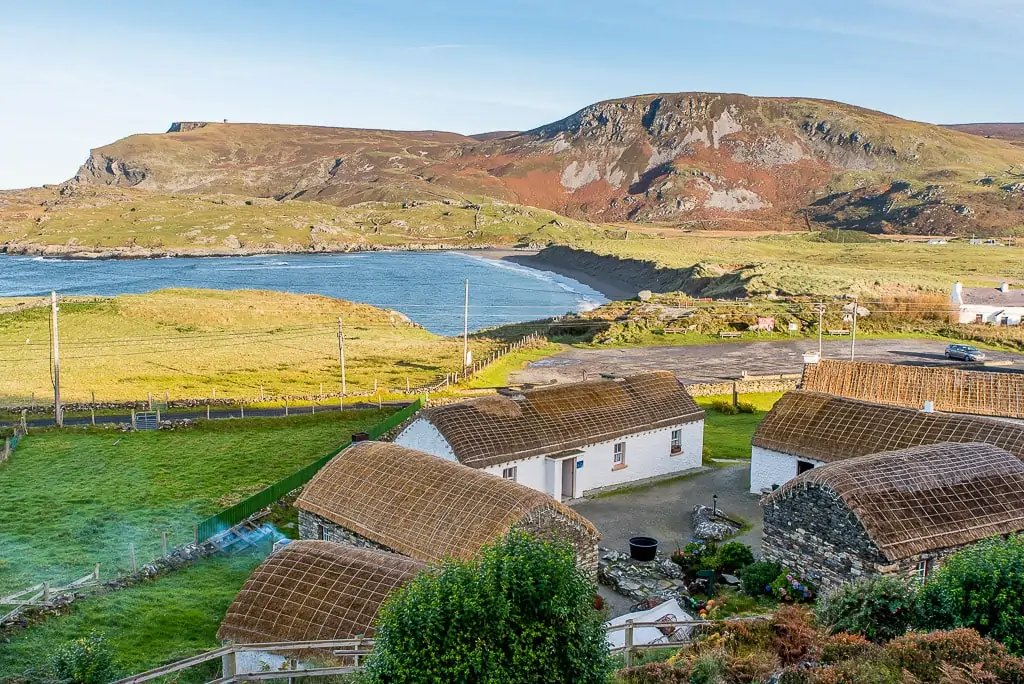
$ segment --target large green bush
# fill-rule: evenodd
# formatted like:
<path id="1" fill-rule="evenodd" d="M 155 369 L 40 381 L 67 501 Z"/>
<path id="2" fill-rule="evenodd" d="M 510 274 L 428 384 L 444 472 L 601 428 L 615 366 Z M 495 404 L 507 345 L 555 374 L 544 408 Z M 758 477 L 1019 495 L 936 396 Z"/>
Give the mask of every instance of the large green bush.
<path id="1" fill-rule="evenodd" d="M 816 610 L 817 622 L 834 633 L 843 632 L 860 635 L 874 642 L 879 643 L 901 636 L 918 623 L 917 595 L 918 591 L 917 585 L 899 578 L 884 576 L 878 576 L 847 583 L 819 598 Z"/>
<path id="2" fill-rule="evenodd" d="M 611 666 L 601 616 L 593 608 L 594 585 L 579 570 L 570 546 L 543 542 L 516 532 L 484 549 L 476 560 L 468 562 L 447 561 L 438 570 L 421 574 L 384 603 L 377 622 L 375 651 L 368 663 L 367 681 L 377 684 L 400 684 L 418 682 L 478 682 L 482 684 L 511 684 L 547 681 L 605 684 Z"/>
<path id="3" fill-rule="evenodd" d="M 102 635 L 94 633 L 60 645 L 50 657 L 50 669 L 54 677 L 58 680 L 75 684 L 105 684 L 118 678 L 113 649 L 108 645 Z"/>
<path id="4" fill-rule="evenodd" d="M 988 540 L 968 547 L 952 555 L 945 564 L 931 575 L 921 592 L 921 603 L 925 624 L 934 628 L 970 627 L 1001 642 L 1011 651 L 1018 654 L 1024 654 L 1024 536 L 1016 536 L 1006 539 Z"/>
<path id="5" fill-rule="evenodd" d="M 724 543 L 719 549 L 717 554 L 720 567 L 723 571 L 734 571 L 739 570 L 748 566 L 754 562 L 754 557 L 750 546 L 737 541 Z"/>
<path id="6" fill-rule="evenodd" d="M 741 570 L 739 576 L 743 590 L 748 595 L 754 597 L 766 595 L 771 593 L 771 583 L 783 572 L 781 567 L 778 563 L 762 562 L 757 562 L 749 565 Z"/>

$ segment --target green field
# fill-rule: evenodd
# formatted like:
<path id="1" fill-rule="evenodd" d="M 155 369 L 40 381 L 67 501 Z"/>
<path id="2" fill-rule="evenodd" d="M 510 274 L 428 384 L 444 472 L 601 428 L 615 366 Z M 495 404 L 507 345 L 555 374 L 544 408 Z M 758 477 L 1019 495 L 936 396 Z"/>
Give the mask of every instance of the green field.
<path id="1" fill-rule="evenodd" d="M 779 393 L 762 393 L 741 395 L 740 400 L 754 404 L 758 411 L 752 414 L 742 413 L 727 415 L 714 410 L 710 405 L 716 400 L 731 401 L 731 396 L 709 397 L 696 397 L 696 401 L 707 412 L 704 427 L 704 459 L 732 459 L 749 460 L 751 456 L 751 440 L 754 432 L 766 413 L 784 393 Z"/>
<path id="2" fill-rule="evenodd" d="M 194 524 L 346 444 L 351 434 L 365 429 L 389 413 L 373 410 L 271 419 L 205 421 L 192 428 L 132 434 L 100 429 L 72 429 L 32 432 L 23 440 L 9 462 L 0 466 L 0 588 L 0 595 L 48 580 L 54 584 L 84 576 L 99 562 L 103 580 L 129 569 L 129 544 L 134 544 L 139 565 L 161 554 L 161 532 L 167 532 L 171 547 L 192 541 Z"/>

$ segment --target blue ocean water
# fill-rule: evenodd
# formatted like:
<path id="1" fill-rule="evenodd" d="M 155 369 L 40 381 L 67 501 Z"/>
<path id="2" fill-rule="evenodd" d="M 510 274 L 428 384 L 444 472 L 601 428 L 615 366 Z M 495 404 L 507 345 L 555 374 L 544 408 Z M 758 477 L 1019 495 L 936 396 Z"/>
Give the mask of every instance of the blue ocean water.
<path id="1" fill-rule="evenodd" d="M 401 311 L 415 322 L 436 333 L 446 335 L 460 334 L 463 327 L 464 281 L 470 280 L 469 327 L 473 330 L 513 322 L 525 321 L 593 308 L 608 300 L 597 291 L 570 278 L 504 261 L 456 252 L 372 252 L 352 254 L 190 258 L 169 258 L 145 260 L 71 260 L 43 257 L 0 256 L 0 297 L 48 295 L 51 289 L 65 295 L 111 295 L 146 292 L 171 287 L 226 289 L 262 289 L 298 293 L 319 294 Z"/>

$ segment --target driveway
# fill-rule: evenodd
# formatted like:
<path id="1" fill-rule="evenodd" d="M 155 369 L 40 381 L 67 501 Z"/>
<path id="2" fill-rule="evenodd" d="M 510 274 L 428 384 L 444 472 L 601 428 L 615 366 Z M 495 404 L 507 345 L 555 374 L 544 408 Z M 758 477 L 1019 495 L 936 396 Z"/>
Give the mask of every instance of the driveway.
<path id="1" fill-rule="evenodd" d="M 745 372 L 752 375 L 802 372 L 804 352 L 817 351 L 817 340 L 802 339 L 793 341 L 740 342 L 692 346 L 663 346 L 597 349 L 572 349 L 529 364 L 525 369 L 511 374 L 510 383 L 524 383 L 573 382 L 602 373 L 631 374 L 654 370 L 671 370 L 685 383 L 715 382 L 740 376 Z M 952 364 L 944 356 L 945 342 L 926 339 L 869 339 L 856 341 L 856 360 L 904 364 L 939 365 Z M 850 359 L 850 340 L 825 340 L 823 347 L 824 358 Z M 989 360 L 1024 362 L 1024 356 L 1009 352 L 986 351 Z"/>
<path id="2" fill-rule="evenodd" d="M 762 525 L 762 515 L 757 496 L 748 493 L 750 472 L 748 463 L 713 468 L 689 477 L 577 502 L 572 506 L 575 511 L 595 524 L 602 537 L 600 546 L 628 553 L 628 539 L 633 536 L 653 536 L 661 541 L 660 550 L 669 553 L 686 545 L 693 538 L 692 511 L 696 504 L 713 505 L 713 495 L 718 494 L 718 508 L 731 518 L 748 523 L 751 528 L 734 538 L 750 545 L 759 554 Z"/>

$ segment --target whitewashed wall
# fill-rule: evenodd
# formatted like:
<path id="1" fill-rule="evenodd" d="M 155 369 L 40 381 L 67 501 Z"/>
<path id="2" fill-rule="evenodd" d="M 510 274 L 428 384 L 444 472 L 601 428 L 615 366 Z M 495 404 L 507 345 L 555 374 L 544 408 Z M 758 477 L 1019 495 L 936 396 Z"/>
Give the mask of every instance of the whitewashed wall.
<path id="1" fill-rule="evenodd" d="M 1009 317 L 1009 325 L 1019 325 L 1024 315 L 1024 308 L 1016 307 L 985 306 L 977 305 L 962 305 L 960 311 L 959 319 L 961 323 L 974 323 L 976 320 L 976 315 L 981 314 L 984 322 L 989 323 L 1000 324 L 1003 317 Z"/>
<path id="2" fill-rule="evenodd" d="M 515 461 L 511 461 L 484 468 L 481 470 L 498 477 L 502 477 L 504 468 L 517 467 L 517 474 L 516 481 L 521 484 L 546 493 L 553 494 L 548 489 L 548 475 L 547 460 L 541 456 Z M 560 478 L 558 482 L 560 487 Z"/>
<path id="3" fill-rule="evenodd" d="M 781 485 L 797 476 L 797 460 L 810 462 L 816 467 L 823 465 L 823 461 L 800 457 L 759 447 L 753 445 L 751 461 L 750 493 L 760 493 L 764 488 L 771 489 L 773 485 Z"/>
<path id="4" fill-rule="evenodd" d="M 393 442 L 404 447 L 418 450 L 452 461 L 457 461 L 451 446 L 433 424 L 426 419 L 418 418 L 403 430 Z"/>

